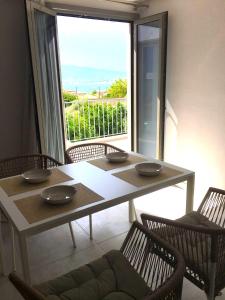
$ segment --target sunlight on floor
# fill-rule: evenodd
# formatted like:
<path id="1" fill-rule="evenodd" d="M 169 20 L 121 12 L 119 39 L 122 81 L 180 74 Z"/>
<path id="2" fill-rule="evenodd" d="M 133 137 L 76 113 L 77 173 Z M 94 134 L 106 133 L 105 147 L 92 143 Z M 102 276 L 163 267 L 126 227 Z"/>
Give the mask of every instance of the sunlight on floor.
<path id="1" fill-rule="evenodd" d="M 186 191 L 187 190 L 179 187 L 174 186 L 166 188 L 161 190 L 135 199 L 134 204 L 135 202 L 135 207 L 138 213 L 144 212 L 162 217 L 171 219 L 175 219 L 181 217 L 185 212 Z"/>

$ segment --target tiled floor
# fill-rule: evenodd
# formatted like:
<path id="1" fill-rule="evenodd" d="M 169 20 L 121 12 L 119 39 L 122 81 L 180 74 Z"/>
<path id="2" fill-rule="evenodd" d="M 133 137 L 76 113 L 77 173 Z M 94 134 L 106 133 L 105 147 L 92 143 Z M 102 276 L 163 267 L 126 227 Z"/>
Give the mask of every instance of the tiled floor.
<path id="1" fill-rule="evenodd" d="M 94 240 L 90 242 L 88 232 L 88 218 L 81 219 L 73 223 L 74 231 L 76 235 L 77 248 L 73 249 L 69 228 L 67 224 L 29 238 L 28 244 L 30 256 L 29 258 L 31 267 L 32 281 L 34 284 L 51 279 L 57 276 L 69 271 L 94 259 L 111 249 L 119 249 L 123 241 L 130 226 L 128 219 L 128 207 L 126 203 L 92 215 L 93 219 Z M 135 204 L 138 214 L 143 211 L 154 214 L 170 218 L 177 218 L 184 212 L 185 202 L 185 192 L 183 189 L 174 187 L 165 189 L 147 196 L 136 199 Z M 21 300 L 22 298 L 13 287 L 6 277 L 0 277 L 0 299 L 5 300 Z M 187 300 L 197 299 L 201 300 L 206 299 L 204 293 L 186 280 L 184 280 L 183 295 L 182 299 Z M 3 227 L 3 236 L 5 252 L 4 260 L 10 272 L 11 266 L 11 244 L 8 225 L 6 223 Z M 21 267 L 19 261 L 19 252 L 17 258 L 17 265 L 20 273 Z M 225 300 L 225 296 L 223 295 L 217 300 Z"/>

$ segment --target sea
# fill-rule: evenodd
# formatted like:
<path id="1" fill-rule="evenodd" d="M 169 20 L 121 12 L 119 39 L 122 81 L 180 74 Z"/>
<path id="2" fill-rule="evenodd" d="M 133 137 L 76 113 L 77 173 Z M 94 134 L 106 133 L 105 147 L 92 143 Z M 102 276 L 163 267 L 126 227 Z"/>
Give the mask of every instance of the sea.
<path id="1" fill-rule="evenodd" d="M 79 92 L 89 93 L 95 90 L 98 91 L 104 91 L 108 89 L 115 80 L 120 79 L 127 79 L 127 71 L 120 71 L 100 69 L 95 68 L 83 67 L 71 65 L 61 65 L 61 74 L 62 86 L 64 90 L 74 91 Z"/>

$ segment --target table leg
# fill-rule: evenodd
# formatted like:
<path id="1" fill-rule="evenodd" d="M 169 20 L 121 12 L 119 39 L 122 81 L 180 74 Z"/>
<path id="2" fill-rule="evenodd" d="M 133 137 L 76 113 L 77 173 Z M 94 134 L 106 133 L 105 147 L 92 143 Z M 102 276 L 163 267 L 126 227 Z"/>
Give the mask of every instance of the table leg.
<path id="1" fill-rule="evenodd" d="M 131 222 L 131 223 L 135 221 L 136 219 L 136 213 L 134 205 L 134 201 L 133 199 L 129 201 L 129 222 Z"/>
<path id="2" fill-rule="evenodd" d="M 10 224 L 11 233 L 12 243 L 12 248 L 13 254 L 12 252 L 13 258 L 13 271 L 16 271 L 16 256 L 15 241 L 15 233 L 14 228 L 12 224 Z"/>
<path id="3" fill-rule="evenodd" d="M 187 179 L 187 183 L 186 200 L 186 213 L 188 213 L 192 211 L 193 211 L 193 207 L 194 193 L 194 186 L 195 180 L 195 176 L 194 174 Z"/>
<path id="4" fill-rule="evenodd" d="M 93 234 L 92 221 L 92 215 L 89 215 L 89 221 L 90 235 L 90 240 L 93 240 Z"/>
<path id="5" fill-rule="evenodd" d="M 26 282 L 26 283 L 30 284 L 31 282 L 30 272 L 29 268 L 28 255 L 28 251 L 27 246 L 26 237 L 22 235 L 19 235 L 19 241 L 21 257 L 22 266 L 23 270 L 24 278 Z"/>
<path id="6" fill-rule="evenodd" d="M 8 274 L 4 264 L 3 254 L 4 250 L 3 248 L 2 231 L 2 224 L 1 220 L 2 214 L 0 214 L 0 275 L 4 275 L 6 276 Z M 11 222 L 7 221 L 10 227 L 11 233 L 12 247 L 13 271 L 16 271 L 16 258 L 15 241 L 15 234 L 13 224 L 12 226 Z"/>
<path id="7" fill-rule="evenodd" d="M 76 249 L 76 243 L 74 234 L 72 226 L 72 222 L 69 222 L 69 226 L 72 239 L 74 249 L 75 247 Z"/>

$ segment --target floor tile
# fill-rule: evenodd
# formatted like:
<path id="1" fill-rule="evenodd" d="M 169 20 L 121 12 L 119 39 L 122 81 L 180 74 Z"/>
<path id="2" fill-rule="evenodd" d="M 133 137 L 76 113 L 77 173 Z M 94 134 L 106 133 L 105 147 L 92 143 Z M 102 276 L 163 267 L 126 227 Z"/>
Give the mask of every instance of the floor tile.
<path id="1" fill-rule="evenodd" d="M 105 253 L 113 249 L 119 250 L 120 249 L 125 238 L 127 234 L 127 232 L 126 232 L 119 235 L 109 239 L 102 242 L 99 242 L 98 245 L 104 252 Z"/>
<path id="2" fill-rule="evenodd" d="M 38 284 L 40 283 L 57 277 L 73 270 L 81 266 L 90 262 L 103 255 L 103 252 L 98 246 L 94 245 L 93 246 L 78 252 L 78 253 L 74 252 L 67 256 L 62 259 L 56 260 L 55 262 L 51 262 L 47 264 L 42 265 L 41 262 L 38 267 L 31 268 L 32 276 L 32 283 L 34 284 Z"/>
<path id="3" fill-rule="evenodd" d="M 96 242 L 100 242 L 110 238 L 114 236 L 128 231 L 131 225 L 128 220 L 128 203 L 124 203 L 119 205 L 105 210 L 94 214 L 92 215 L 93 229 L 93 236 Z M 77 220 L 77 222 L 89 235 L 89 218 L 88 217 Z"/>
<path id="4" fill-rule="evenodd" d="M 5 277 L 1 276 L 0 279 L 0 299 L 5 300 L 23 300 L 23 298 L 14 287 L 9 280 Z"/>
<path id="5" fill-rule="evenodd" d="M 92 242 L 90 241 L 89 237 L 80 227 L 76 222 L 72 222 L 73 229 L 77 246 L 75 250 L 73 247 L 72 240 L 68 224 L 65 224 L 59 227 L 52 229 L 31 237 L 28 240 L 28 245 L 29 249 L 30 257 L 29 257 L 31 265 L 38 265 L 41 260 L 42 263 L 50 263 L 63 258 L 77 252 L 92 246 Z"/>

